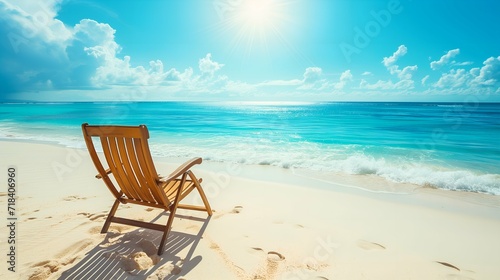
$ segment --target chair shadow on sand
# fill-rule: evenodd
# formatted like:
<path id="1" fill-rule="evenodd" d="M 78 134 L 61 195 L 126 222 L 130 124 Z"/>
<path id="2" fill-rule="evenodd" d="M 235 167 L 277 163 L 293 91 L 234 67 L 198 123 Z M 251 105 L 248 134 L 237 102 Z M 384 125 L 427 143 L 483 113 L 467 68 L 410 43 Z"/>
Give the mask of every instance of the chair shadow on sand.
<path id="1" fill-rule="evenodd" d="M 178 218 L 202 222 L 203 223 L 197 234 L 188 234 L 172 230 L 168 237 L 163 254 L 160 256 L 156 255 L 157 245 L 162 237 L 162 232 L 141 228 L 123 234 L 115 232 L 108 232 L 103 241 L 90 251 L 86 253 L 86 256 L 75 265 L 62 273 L 58 279 L 73 279 L 77 280 L 86 279 L 101 279 L 105 280 L 114 279 L 145 279 L 152 275 L 151 279 L 162 279 L 169 280 L 178 279 L 190 271 L 202 261 L 202 256 L 193 256 L 195 249 L 202 238 L 211 217 L 201 218 L 177 214 L 174 217 Z M 136 268 L 129 256 L 138 252 L 142 252 L 156 259 L 157 263 L 148 269 L 140 270 Z M 163 216 L 167 216 L 171 213 L 165 212 L 156 217 L 152 222 L 154 222 Z M 182 252 L 190 246 L 189 250 L 185 256 Z"/>

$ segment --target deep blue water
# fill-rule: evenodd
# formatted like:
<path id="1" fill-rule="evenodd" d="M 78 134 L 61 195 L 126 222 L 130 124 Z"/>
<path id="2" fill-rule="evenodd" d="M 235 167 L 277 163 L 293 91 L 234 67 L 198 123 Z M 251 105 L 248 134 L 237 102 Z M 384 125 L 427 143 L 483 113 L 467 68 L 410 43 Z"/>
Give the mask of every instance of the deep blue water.
<path id="1" fill-rule="evenodd" d="M 177 102 L 136 103 L 66 103 L 0 104 L 0 139 L 24 139 L 49 141 L 72 147 L 83 147 L 80 125 L 85 122 L 92 124 L 116 124 L 131 125 L 146 124 L 150 130 L 152 151 L 157 156 L 180 157 L 201 156 L 206 160 L 249 164 L 272 165 L 285 168 L 301 168 L 327 172 L 345 172 L 353 174 L 376 174 L 393 181 L 432 185 L 439 188 L 500 194 L 500 104 L 480 103 L 288 103 L 212 102 L 203 103 Z"/>

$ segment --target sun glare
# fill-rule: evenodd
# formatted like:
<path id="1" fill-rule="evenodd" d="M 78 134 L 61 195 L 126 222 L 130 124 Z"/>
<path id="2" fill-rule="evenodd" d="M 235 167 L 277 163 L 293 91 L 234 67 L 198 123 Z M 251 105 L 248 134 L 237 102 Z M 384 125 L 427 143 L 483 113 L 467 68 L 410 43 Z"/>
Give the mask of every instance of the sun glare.
<path id="1" fill-rule="evenodd" d="M 240 16 L 243 23 L 255 27 L 270 28 L 274 20 L 277 20 L 277 12 L 272 9 L 276 8 L 272 0 L 247 0 L 241 5 L 240 12 Z"/>
<path id="2" fill-rule="evenodd" d="M 283 32 L 288 20 L 286 13 L 289 0 L 238 0 L 223 9 L 221 26 L 221 29 L 229 31 L 232 37 L 232 43 L 231 45 L 233 50 L 243 50 L 249 55 L 255 52 L 267 52 L 274 45 L 284 39 Z"/>

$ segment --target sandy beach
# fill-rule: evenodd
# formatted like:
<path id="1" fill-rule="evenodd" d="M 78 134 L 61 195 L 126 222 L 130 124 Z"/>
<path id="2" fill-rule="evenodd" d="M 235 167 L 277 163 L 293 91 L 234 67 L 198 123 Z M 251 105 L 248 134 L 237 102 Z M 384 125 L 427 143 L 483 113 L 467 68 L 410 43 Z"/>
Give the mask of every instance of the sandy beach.
<path id="1" fill-rule="evenodd" d="M 0 145 L 2 184 L 0 199 L 5 224 L 9 225 L 7 210 L 9 200 L 7 178 L 9 165 L 16 168 L 15 235 L 4 225 L 0 232 L 3 258 L 0 279 L 298 279 L 398 279 L 495 280 L 500 276 L 500 196 L 445 191 L 411 185 L 400 185 L 369 176 L 330 176 L 320 179 L 310 179 L 297 171 L 265 166 L 231 165 L 206 161 L 192 170 L 203 179 L 202 185 L 215 212 L 211 219 L 203 212 L 179 210 L 163 255 L 155 255 L 161 233 L 114 224 L 106 235 L 99 232 L 114 199 L 103 183 L 93 177 L 97 173 L 86 151 L 39 143 L 1 141 Z M 120 215 L 163 223 L 168 216 L 156 209 L 126 205 L 117 210 Z M 182 159 L 155 158 L 157 170 L 163 174 L 169 174 Z M 15 272 L 9 270 L 9 238 L 15 239 Z M 186 202 L 201 203 L 194 192 Z"/>

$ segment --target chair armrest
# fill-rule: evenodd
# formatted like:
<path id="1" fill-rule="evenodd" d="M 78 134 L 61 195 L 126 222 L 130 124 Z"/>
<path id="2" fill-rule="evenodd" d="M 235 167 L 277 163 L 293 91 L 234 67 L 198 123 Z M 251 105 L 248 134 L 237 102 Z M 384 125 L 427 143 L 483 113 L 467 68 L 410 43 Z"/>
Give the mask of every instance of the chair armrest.
<path id="1" fill-rule="evenodd" d="M 102 179 L 102 178 L 101 174 L 97 174 L 95 177 L 98 179 Z M 111 173 L 111 169 L 108 168 L 105 172 L 107 173 L 105 174 L 110 174 Z"/>
<path id="2" fill-rule="evenodd" d="M 174 171 L 171 174 L 166 177 L 160 178 L 161 183 L 162 182 L 167 182 L 173 179 L 177 178 L 186 172 L 193 166 L 197 164 L 201 164 L 202 162 L 202 158 L 198 157 L 192 159 L 187 161 L 181 165 Z"/>

